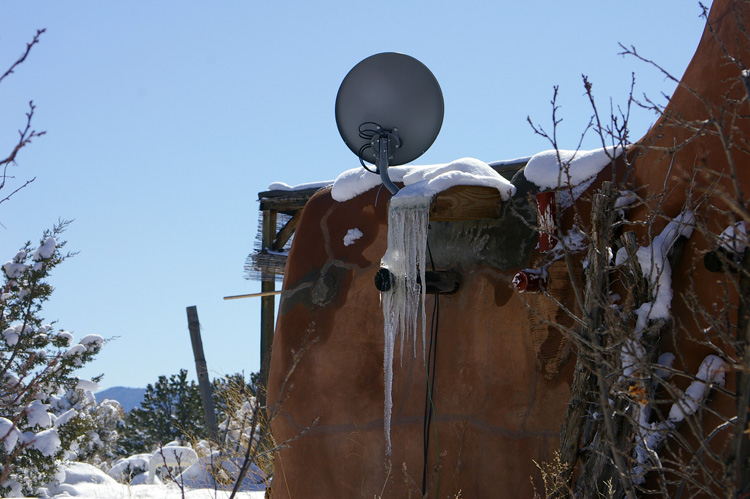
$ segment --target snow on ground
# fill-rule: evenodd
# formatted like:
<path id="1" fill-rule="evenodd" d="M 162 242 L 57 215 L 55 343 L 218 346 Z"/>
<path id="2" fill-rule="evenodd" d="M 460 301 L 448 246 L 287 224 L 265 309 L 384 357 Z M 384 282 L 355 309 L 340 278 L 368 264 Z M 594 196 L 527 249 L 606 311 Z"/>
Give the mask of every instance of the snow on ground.
<path id="1" fill-rule="evenodd" d="M 138 499 L 181 499 L 183 495 L 179 487 L 175 484 L 156 484 L 126 485 L 119 483 L 104 472 L 89 464 L 83 463 L 72 463 L 66 467 L 66 479 L 59 485 L 51 487 L 48 491 L 48 497 L 58 498 L 75 497 L 82 499 L 117 499 L 121 498 Z M 230 496 L 231 491 L 216 491 L 210 488 L 196 489 L 186 489 L 184 497 L 188 499 L 224 499 Z M 234 496 L 239 499 L 262 499 L 265 494 L 262 490 L 257 492 L 239 492 Z"/>

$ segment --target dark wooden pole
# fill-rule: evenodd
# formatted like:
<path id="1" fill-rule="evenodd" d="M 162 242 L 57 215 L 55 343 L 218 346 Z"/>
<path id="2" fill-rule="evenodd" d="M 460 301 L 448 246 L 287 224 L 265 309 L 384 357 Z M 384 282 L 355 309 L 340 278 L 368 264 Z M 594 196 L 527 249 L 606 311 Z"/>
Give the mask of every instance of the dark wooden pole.
<path id="1" fill-rule="evenodd" d="M 261 298 L 261 312 L 260 383 L 258 399 L 261 406 L 266 406 L 266 391 L 275 323 L 275 298 L 272 294 L 275 290 L 275 275 L 262 275 L 261 291 L 266 295 Z M 273 210 L 263 210 L 262 249 L 272 249 L 276 234 L 277 212 Z"/>
<path id="2" fill-rule="evenodd" d="M 213 442 L 219 442 L 218 427 L 212 397 L 212 391 L 210 382 L 208 376 L 207 366 L 203 349 L 198 316 L 196 306 L 188 306 L 187 311 L 188 323 L 198 379 L 204 412 L 205 421 L 209 437 Z"/>
<path id="3" fill-rule="evenodd" d="M 447 270 L 426 270 L 425 275 L 426 287 L 425 292 L 428 294 L 451 294 L 457 292 L 460 286 L 461 277 L 458 272 Z M 390 290 L 395 282 L 395 278 L 388 268 L 383 267 L 376 272 L 374 279 L 375 285 L 378 290 L 382 292 L 386 292 Z M 418 275 L 417 282 L 421 285 L 421 280 Z"/>

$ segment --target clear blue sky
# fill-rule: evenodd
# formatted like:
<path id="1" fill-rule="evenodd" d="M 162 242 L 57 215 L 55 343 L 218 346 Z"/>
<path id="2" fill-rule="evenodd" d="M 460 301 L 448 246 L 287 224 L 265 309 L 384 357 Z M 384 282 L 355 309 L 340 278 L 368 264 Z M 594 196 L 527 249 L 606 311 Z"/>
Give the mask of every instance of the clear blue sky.
<path id="1" fill-rule="evenodd" d="M 673 87 L 658 71 L 634 59 L 619 56 L 618 42 L 631 45 L 679 77 L 692 57 L 703 28 L 698 2 L 676 0 L 611 2 L 491 1 L 375 2 L 148 1 L 103 1 L 1 0 L 0 5 L 0 70 L 5 71 L 40 27 L 48 29 L 26 63 L 0 85 L 0 156 L 10 150 L 31 99 L 37 106 L 33 127 L 48 132 L 20 154 L 14 173 L 20 180 L 37 177 L 34 183 L 0 208 L 0 259 L 6 262 L 27 239 L 35 240 L 59 218 L 76 219 L 66 234 L 68 249 L 81 252 L 52 275 L 56 291 L 44 315 L 79 337 L 92 332 L 113 339 L 81 375 L 105 374 L 102 386 L 143 386 L 184 367 L 195 373 L 184 308 L 197 305 L 209 369 L 218 374 L 259 369 L 259 300 L 223 301 L 222 296 L 260 291 L 260 284 L 243 279 L 243 263 L 253 247 L 257 226 L 257 193 L 276 180 L 292 184 L 330 179 L 359 164 L 338 135 L 333 110 L 339 84 L 351 67 L 367 56 L 384 51 L 404 52 L 425 62 L 441 84 L 445 101 L 445 121 L 435 144 L 417 163 L 441 163 L 468 156 L 489 162 L 529 155 L 550 148 L 526 123 L 526 116 L 549 128 L 553 85 L 560 85 L 561 147 L 574 149 L 591 112 L 581 85 L 581 74 L 589 75 L 602 110 L 626 103 L 631 71 L 636 73 L 638 95 L 671 94 Z M 639 111 L 632 122 L 633 138 L 641 137 L 655 117 Z M 584 148 L 598 147 L 593 135 L 584 140 Z"/>

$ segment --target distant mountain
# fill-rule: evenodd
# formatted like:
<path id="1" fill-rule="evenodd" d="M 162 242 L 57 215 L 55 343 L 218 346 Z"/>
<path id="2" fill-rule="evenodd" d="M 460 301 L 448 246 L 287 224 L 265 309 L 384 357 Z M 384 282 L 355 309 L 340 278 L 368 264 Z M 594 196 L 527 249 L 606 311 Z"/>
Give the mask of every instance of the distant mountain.
<path id="1" fill-rule="evenodd" d="M 146 389 L 142 388 L 116 387 L 112 387 L 96 392 L 95 395 L 98 403 L 105 399 L 110 399 L 118 401 L 126 412 L 128 412 L 135 407 L 139 407 L 143 399 Z"/>

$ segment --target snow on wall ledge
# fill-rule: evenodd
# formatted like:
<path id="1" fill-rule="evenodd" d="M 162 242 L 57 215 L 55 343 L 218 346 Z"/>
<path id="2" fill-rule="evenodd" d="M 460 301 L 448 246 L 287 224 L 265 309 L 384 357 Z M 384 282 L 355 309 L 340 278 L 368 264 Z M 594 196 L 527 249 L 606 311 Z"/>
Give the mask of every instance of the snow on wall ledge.
<path id="1" fill-rule="evenodd" d="M 535 184 L 542 190 L 556 189 L 562 187 L 575 187 L 590 181 L 607 165 L 615 158 L 621 154 L 624 149 L 620 146 L 615 146 L 587 151 L 559 150 L 550 150 L 541 152 L 533 156 L 529 161 L 524 170 L 526 179 Z"/>
<path id="2" fill-rule="evenodd" d="M 508 200 L 515 194 L 516 188 L 485 162 L 471 158 L 462 158 L 447 164 L 424 166 L 394 166 L 387 170 L 392 181 L 404 183 L 405 187 L 397 194 L 404 197 L 408 196 L 431 197 L 454 186 L 461 185 L 468 185 L 494 187 L 499 191 L 503 200 Z M 332 192 L 333 199 L 340 202 L 349 200 L 373 188 L 381 185 L 381 177 L 362 168 L 355 168 L 344 172 L 338 176 L 333 185 Z"/>

